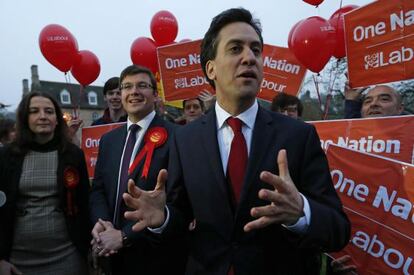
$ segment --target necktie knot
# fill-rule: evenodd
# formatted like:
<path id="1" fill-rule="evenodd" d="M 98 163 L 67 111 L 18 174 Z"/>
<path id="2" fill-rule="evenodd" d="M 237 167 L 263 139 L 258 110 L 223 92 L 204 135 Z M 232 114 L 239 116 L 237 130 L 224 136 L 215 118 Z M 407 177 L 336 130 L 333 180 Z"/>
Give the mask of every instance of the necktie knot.
<path id="1" fill-rule="evenodd" d="M 235 134 L 241 132 L 242 125 L 243 123 L 240 119 L 232 117 L 230 117 L 227 119 L 227 123 L 232 129 Z"/>
<path id="2" fill-rule="evenodd" d="M 132 124 L 131 126 L 130 124 L 129 131 L 132 133 L 130 134 L 135 134 L 140 128 L 140 126 L 136 124 Z"/>

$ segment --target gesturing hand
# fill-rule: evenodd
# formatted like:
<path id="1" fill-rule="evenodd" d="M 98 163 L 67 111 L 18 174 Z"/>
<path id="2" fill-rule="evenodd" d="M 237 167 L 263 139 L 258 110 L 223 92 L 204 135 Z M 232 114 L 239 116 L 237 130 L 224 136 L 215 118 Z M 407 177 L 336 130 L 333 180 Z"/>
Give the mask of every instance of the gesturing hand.
<path id="1" fill-rule="evenodd" d="M 263 171 L 260 175 L 261 180 L 273 186 L 275 190 L 261 189 L 258 194 L 259 198 L 270 202 L 269 205 L 258 207 L 251 208 L 251 215 L 256 219 L 248 223 L 244 226 L 244 231 L 248 232 L 255 229 L 259 229 L 275 223 L 280 224 L 291 225 L 297 222 L 299 218 L 303 216 L 303 200 L 292 180 L 289 173 L 286 151 L 284 149 L 279 151 L 277 159 L 277 163 L 279 170 L 279 176 L 271 173 L 267 171 Z"/>
<path id="2" fill-rule="evenodd" d="M 164 209 L 166 202 L 165 184 L 167 179 L 168 174 L 166 169 L 161 169 L 157 178 L 157 183 L 155 189 L 151 191 L 145 191 L 136 186 L 133 180 L 130 179 L 128 183 L 128 193 L 123 193 L 123 198 L 127 206 L 136 210 L 134 211 L 126 211 L 124 215 L 126 219 L 136 221 L 138 222 L 131 228 L 135 231 L 140 231 L 148 227 L 156 228 L 161 226 L 165 220 Z"/>
<path id="3" fill-rule="evenodd" d="M 19 275 L 23 274 L 22 272 L 17 269 L 14 265 L 4 260 L 0 260 L 0 275 Z"/>

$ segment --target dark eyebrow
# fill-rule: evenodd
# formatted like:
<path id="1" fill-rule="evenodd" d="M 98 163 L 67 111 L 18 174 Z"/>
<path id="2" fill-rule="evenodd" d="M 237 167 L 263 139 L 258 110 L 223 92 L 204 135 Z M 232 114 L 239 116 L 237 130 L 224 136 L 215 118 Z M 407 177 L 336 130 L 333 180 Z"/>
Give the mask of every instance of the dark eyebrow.
<path id="1" fill-rule="evenodd" d="M 231 44 L 244 44 L 245 42 L 244 40 L 238 39 L 232 39 L 228 41 L 227 42 L 226 46 L 230 45 Z M 251 42 L 251 45 L 255 46 L 259 46 L 262 47 L 262 43 L 259 41 L 255 41 Z"/>

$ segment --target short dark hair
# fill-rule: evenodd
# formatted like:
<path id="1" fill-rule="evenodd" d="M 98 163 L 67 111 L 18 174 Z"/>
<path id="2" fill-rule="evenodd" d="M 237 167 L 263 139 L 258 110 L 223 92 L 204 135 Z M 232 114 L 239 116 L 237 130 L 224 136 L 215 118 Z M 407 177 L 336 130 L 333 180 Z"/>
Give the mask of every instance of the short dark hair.
<path id="1" fill-rule="evenodd" d="M 185 109 L 186 103 L 191 100 L 198 100 L 200 104 L 202 110 L 204 111 L 205 107 L 204 108 L 204 103 L 200 98 L 196 97 L 197 98 L 190 98 L 183 100 L 183 109 Z"/>
<path id="2" fill-rule="evenodd" d="M 215 59 L 217 52 L 218 42 L 218 35 L 222 28 L 223 28 L 229 24 L 237 22 L 243 22 L 248 24 L 255 30 L 258 35 L 260 40 L 263 48 L 263 43 L 262 30 L 260 22 L 258 19 L 253 18 L 252 14 L 247 10 L 243 8 L 233 8 L 225 11 L 214 17 L 211 23 L 209 28 L 204 36 L 201 46 L 200 62 L 203 71 L 210 85 L 215 88 L 215 85 L 213 81 L 207 77 L 206 70 L 206 65 L 209 60 Z"/>
<path id="3" fill-rule="evenodd" d="M 7 118 L 2 118 L 4 119 L 0 119 L 0 142 L 2 143 L 6 143 L 11 142 L 8 140 L 10 133 L 15 127 L 16 122 L 14 120 Z"/>
<path id="4" fill-rule="evenodd" d="M 154 93 L 157 92 L 157 83 L 154 75 L 152 72 L 152 71 L 145 67 L 137 65 L 131 65 L 127 67 L 121 72 L 119 83 L 120 87 L 123 80 L 124 80 L 126 76 L 129 76 L 139 74 L 146 74 L 149 76 Z"/>
<path id="5" fill-rule="evenodd" d="M 295 96 L 284 93 L 279 93 L 273 98 L 271 106 L 271 110 L 276 112 L 280 112 L 280 110 L 285 108 L 290 105 L 295 105 L 297 106 L 298 116 L 301 117 L 302 115 L 303 110 L 303 106 L 300 100 Z"/>
<path id="6" fill-rule="evenodd" d="M 58 150 L 61 152 L 66 150 L 67 146 L 70 142 L 68 135 L 68 128 L 66 123 L 63 117 L 62 111 L 56 100 L 49 94 L 44 92 L 37 91 L 33 91 L 25 95 L 19 104 L 17 110 L 16 133 L 16 141 L 12 144 L 14 151 L 22 154 L 26 154 L 35 140 L 35 135 L 30 129 L 28 120 L 29 114 L 30 102 L 33 97 L 38 96 L 46 98 L 50 100 L 54 106 L 56 115 L 57 123 L 54 133 L 54 140 L 56 140 L 58 144 Z"/>
<path id="7" fill-rule="evenodd" d="M 103 94 L 106 95 L 108 91 L 113 90 L 119 88 L 120 83 L 119 78 L 120 77 L 113 77 L 109 79 L 105 82 L 103 89 Z"/>

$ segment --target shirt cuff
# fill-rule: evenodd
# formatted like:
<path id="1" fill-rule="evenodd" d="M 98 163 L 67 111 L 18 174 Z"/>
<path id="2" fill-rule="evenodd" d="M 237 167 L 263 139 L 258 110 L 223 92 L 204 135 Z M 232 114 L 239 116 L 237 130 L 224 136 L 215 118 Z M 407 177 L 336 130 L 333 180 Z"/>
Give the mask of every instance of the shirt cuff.
<path id="1" fill-rule="evenodd" d="M 170 216 L 169 210 L 167 206 L 165 206 L 166 218 L 164 222 L 161 226 L 157 228 L 153 228 L 147 227 L 149 231 L 156 234 L 160 234 L 163 233 L 164 230 L 168 223 Z"/>
<path id="2" fill-rule="evenodd" d="M 295 233 L 302 234 L 306 233 L 311 221 L 311 212 L 308 200 L 306 198 L 303 194 L 300 193 L 303 199 L 304 204 L 303 208 L 304 216 L 300 217 L 298 221 L 295 224 L 291 225 L 286 225 L 282 224 L 284 227 L 291 231 Z"/>

